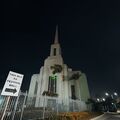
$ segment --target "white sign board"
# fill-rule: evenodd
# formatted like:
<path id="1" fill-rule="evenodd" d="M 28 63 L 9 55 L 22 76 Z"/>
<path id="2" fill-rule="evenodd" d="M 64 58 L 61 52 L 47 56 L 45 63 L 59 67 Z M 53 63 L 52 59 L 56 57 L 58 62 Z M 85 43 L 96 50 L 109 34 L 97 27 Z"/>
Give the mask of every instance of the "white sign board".
<path id="1" fill-rule="evenodd" d="M 22 83 L 23 77 L 24 75 L 10 71 L 7 78 L 2 91 L 1 95 L 10 96 L 18 96 L 19 91 Z"/>

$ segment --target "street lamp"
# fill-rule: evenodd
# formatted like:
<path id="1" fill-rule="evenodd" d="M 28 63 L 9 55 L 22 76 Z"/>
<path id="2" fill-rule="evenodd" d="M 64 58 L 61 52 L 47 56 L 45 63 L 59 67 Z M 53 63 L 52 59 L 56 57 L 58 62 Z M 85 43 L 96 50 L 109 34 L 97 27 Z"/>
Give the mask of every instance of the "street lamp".
<path id="1" fill-rule="evenodd" d="M 97 97 L 97 101 L 100 102 L 100 99 L 98 98 Z"/>
<path id="2" fill-rule="evenodd" d="M 114 99 L 115 101 L 118 96 L 117 92 L 115 92 L 111 94 L 108 94 L 106 91 L 105 96 L 106 94 L 106 98 L 108 102 L 112 104 L 112 107 L 116 109 L 117 110 L 116 102 L 113 102 Z M 108 109 L 108 111 L 111 109 L 109 105 L 107 105 Z M 109 99 L 107 99 L 108 97 L 109 98 L 110 96 L 111 100 Z M 110 101 L 108 101 L 108 100 L 109 100 Z"/>
<path id="3" fill-rule="evenodd" d="M 110 95 L 106 92 L 105 95 L 108 96 Z"/>
<path id="4" fill-rule="evenodd" d="M 105 95 L 108 96 L 106 97 L 111 96 L 112 100 L 113 98 L 113 96 L 118 96 L 117 92 L 115 92 L 112 94 L 110 94 L 106 92 Z"/>
<path id="5" fill-rule="evenodd" d="M 119 96 L 118 95 L 115 91 L 114 94 L 115 96 Z"/>
<path id="6" fill-rule="evenodd" d="M 105 101 L 105 98 L 102 98 L 103 101 Z"/>

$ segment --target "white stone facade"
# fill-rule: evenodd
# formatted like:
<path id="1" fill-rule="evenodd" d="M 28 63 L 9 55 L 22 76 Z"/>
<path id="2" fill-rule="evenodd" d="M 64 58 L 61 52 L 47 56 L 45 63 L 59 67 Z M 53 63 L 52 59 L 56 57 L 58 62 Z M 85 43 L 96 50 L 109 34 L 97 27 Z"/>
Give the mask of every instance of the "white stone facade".
<path id="1" fill-rule="evenodd" d="M 72 69 L 70 68 L 65 64 L 61 55 L 61 49 L 60 45 L 58 41 L 58 32 L 56 28 L 56 30 L 55 39 L 54 44 L 51 45 L 50 55 L 44 62 L 44 66 L 41 67 L 40 72 L 41 73 L 35 74 L 33 75 L 31 79 L 28 96 L 28 102 L 29 100 L 34 98 L 34 106 L 37 107 L 41 107 L 43 104 L 43 97 L 39 97 L 44 95 L 43 94 L 45 91 L 49 94 L 46 94 L 46 96 L 52 96 L 48 93 L 50 92 L 53 94 L 57 94 L 57 96 L 53 96 L 54 97 L 58 97 L 56 98 L 62 100 L 65 102 L 64 104 L 68 105 L 68 102 L 65 100 L 72 99 L 83 101 L 88 101 L 86 100 L 90 97 L 89 92 L 86 75 L 80 71 L 72 71 Z M 60 65 L 62 69 L 61 71 L 53 73 L 54 69 L 51 68 L 56 65 Z M 76 79 L 75 75 L 77 72 L 78 77 Z M 31 104 L 29 101 L 28 104 Z"/>

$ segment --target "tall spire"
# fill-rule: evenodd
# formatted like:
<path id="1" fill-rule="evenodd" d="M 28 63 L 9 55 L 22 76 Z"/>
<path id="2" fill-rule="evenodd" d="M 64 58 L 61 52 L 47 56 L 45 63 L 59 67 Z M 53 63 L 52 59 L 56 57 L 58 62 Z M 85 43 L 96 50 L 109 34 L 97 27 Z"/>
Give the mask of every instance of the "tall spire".
<path id="1" fill-rule="evenodd" d="M 61 55 L 61 49 L 58 39 L 58 25 L 56 26 L 55 37 L 54 42 L 51 46 L 50 56 L 56 56 Z"/>
<path id="2" fill-rule="evenodd" d="M 60 43 L 58 41 L 58 24 L 56 27 L 55 37 L 54 44 Z"/>

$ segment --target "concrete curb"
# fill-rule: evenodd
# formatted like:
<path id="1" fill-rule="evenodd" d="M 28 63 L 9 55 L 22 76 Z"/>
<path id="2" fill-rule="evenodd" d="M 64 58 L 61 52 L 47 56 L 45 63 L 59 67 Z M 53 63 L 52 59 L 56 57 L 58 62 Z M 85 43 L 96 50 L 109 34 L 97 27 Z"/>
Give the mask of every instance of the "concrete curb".
<path id="1" fill-rule="evenodd" d="M 103 114 L 91 119 L 89 120 L 96 120 L 104 116 L 105 114 L 106 113 Z"/>

